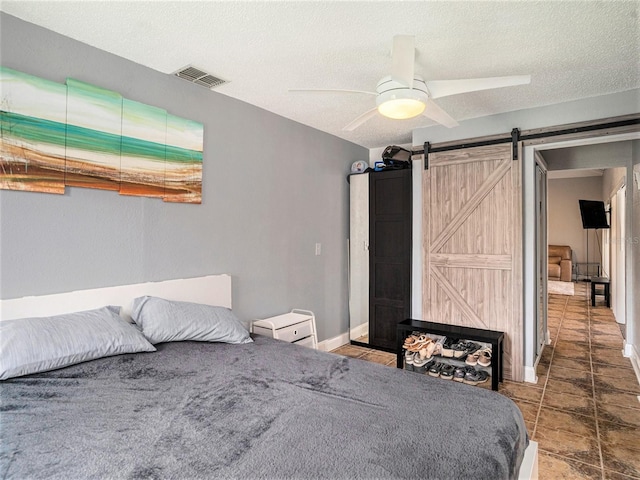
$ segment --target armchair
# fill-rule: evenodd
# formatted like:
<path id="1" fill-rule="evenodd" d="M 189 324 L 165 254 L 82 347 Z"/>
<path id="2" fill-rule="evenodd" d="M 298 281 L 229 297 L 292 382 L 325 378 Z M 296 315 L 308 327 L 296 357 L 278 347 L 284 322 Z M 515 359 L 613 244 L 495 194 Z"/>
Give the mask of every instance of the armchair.
<path id="1" fill-rule="evenodd" d="M 570 282 L 572 278 L 572 252 L 571 247 L 567 246 L 549 245 L 548 248 L 548 278 L 551 280 L 565 281 Z"/>

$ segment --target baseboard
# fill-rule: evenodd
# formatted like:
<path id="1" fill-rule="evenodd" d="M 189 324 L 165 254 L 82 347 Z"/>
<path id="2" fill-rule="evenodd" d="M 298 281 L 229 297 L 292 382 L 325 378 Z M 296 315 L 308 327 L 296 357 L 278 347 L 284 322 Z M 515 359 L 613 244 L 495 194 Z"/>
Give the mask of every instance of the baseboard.
<path id="1" fill-rule="evenodd" d="M 622 352 L 624 357 L 630 358 L 631 362 L 639 384 L 640 384 L 640 355 L 634 345 L 629 343 L 625 342 L 624 347 Z"/>
<path id="2" fill-rule="evenodd" d="M 366 322 L 362 324 L 355 327 L 350 330 L 352 340 L 353 339 L 357 339 L 363 336 L 368 335 L 369 331 L 369 322 Z"/>
<path id="3" fill-rule="evenodd" d="M 524 382 L 537 384 L 538 380 L 538 378 L 536 374 L 536 367 L 526 366 L 524 368 Z"/>
<path id="4" fill-rule="evenodd" d="M 331 351 L 339 347 L 350 343 L 349 332 L 344 333 L 339 335 L 335 337 L 317 343 L 318 350 L 328 352 L 326 351 Z"/>

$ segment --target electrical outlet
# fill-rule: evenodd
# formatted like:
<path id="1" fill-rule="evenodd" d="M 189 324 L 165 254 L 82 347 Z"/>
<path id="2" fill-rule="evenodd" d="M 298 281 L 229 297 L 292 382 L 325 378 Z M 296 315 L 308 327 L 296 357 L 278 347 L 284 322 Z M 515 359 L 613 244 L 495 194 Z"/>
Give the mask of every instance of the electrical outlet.
<path id="1" fill-rule="evenodd" d="M 315 246 L 315 255 L 317 256 L 321 255 L 321 243 L 316 243 Z"/>

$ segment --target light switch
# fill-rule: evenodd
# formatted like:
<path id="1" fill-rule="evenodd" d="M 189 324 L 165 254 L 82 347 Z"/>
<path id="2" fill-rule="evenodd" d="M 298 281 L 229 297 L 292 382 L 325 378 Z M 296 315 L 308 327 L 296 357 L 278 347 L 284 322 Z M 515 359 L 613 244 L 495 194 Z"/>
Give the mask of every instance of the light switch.
<path id="1" fill-rule="evenodd" d="M 321 255 L 321 243 L 316 243 L 315 246 L 315 255 L 317 256 Z"/>

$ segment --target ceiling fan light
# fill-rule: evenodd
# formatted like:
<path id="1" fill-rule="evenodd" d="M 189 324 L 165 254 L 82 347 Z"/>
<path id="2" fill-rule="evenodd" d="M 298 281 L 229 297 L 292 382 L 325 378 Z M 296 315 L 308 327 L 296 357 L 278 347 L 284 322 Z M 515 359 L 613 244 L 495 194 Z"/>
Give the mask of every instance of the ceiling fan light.
<path id="1" fill-rule="evenodd" d="M 425 109 L 425 103 L 417 99 L 407 98 L 398 98 L 394 99 L 388 100 L 378 105 L 378 110 L 380 114 L 386 117 L 394 119 L 407 119 L 415 117 L 421 114 Z"/>

